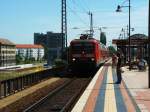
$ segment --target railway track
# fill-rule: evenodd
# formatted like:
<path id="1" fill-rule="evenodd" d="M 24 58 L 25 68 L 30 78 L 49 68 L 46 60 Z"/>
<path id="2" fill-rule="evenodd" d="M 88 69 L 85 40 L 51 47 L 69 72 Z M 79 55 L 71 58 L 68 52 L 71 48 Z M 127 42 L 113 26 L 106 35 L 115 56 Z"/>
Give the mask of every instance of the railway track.
<path id="1" fill-rule="evenodd" d="M 25 108 L 24 112 L 65 112 L 70 110 L 77 100 L 88 84 L 90 82 L 91 78 L 71 78 L 62 85 L 57 88 L 51 92 L 46 96 L 41 99 L 42 100 L 37 101 L 37 102 L 26 109 Z"/>

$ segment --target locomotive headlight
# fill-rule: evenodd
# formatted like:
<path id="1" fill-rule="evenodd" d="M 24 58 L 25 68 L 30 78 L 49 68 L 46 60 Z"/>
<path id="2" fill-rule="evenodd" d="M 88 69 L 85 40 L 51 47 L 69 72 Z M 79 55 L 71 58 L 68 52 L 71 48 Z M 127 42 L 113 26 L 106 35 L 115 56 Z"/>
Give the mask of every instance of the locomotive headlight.
<path id="1" fill-rule="evenodd" d="M 92 58 L 91 57 L 91 61 L 94 61 L 96 59 Z"/>
<path id="2" fill-rule="evenodd" d="M 72 61 L 75 61 L 77 59 L 73 58 Z"/>

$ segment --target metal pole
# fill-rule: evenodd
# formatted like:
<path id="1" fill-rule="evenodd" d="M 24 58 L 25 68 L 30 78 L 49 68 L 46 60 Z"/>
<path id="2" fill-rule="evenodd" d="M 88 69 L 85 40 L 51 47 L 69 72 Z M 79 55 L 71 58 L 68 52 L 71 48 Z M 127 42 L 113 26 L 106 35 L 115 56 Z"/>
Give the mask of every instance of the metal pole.
<path id="1" fill-rule="evenodd" d="M 91 12 L 91 37 L 93 37 L 93 14 Z"/>
<path id="2" fill-rule="evenodd" d="M 62 41 L 62 57 L 63 55 L 64 47 L 66 46 L 67 49 L 67 17 L 66 4 L 66 0 L 61 0 L 61 6 L 62 4 L 61 11 L 61 27 Z"/>
<path id="3" fill-rule="evenodd" d="M 124 32 L 124 38 L 122 39 L 125 39 L 125 34 L 126 36 L 125 32 L 126 34 L 125 30 L 125 28 L 123 32 Z"/>
<path id="4" fill-rule="evenodd" d="M 131 9 L 130 0 L 129 1 L 129 39 L 128 37 L 129 41 L 129 70 L 131 70 L 131 47 L 130 49 L 131 45 L 130 32 L 131 25 L 130 20 L 130 15 Z"/>
<path id="5" fill-rule="evenodd" d="M 100 29 L 100 36 L 99 40 L 101 40 L 101 38 L 102 28 L 100 27 L 99 31 Z"/>
<path id="6" fill-rule="evenodd" d="M 61 32 L 62 44 L 61 53 L 62 51 L 61 55 L 61 59 L 63 56 L 63 52 L 64 46 L 63 48 L 64 40 L 63 42 L 64 38 L 63 25 L 63 0 L 61 0 L 61 7 L 62 5 L 61 10 Z"/>
<path id="7" fill-rule="evenodd" d="M 65 0 L 65 41 L 66 45 L 65 43 L 66 53 L 66 60 L 68 64 L 68 62 L 69 56 L 68 58 L 69 54 L 68 56 L 68 50 L 67 45 L 68 47 L 67 40 L 68 40 L 67 37 L 67 1 Z"/>
<path id="8" fill-rule="evenodd" d="M 89 14 L 90 20 L 90 37 L 93 37 L 93 16 L 92 12 L 87 13 Z"/>
<path id="9" fill-rule="evenodd" d="M 67 9 L 66 4 L 67 6 L 66 0 L 65 1 L 65 35 L 66 43 L 65 41 L 66 45 L 66 51 L 67 49 Z"/>
<path id="10" fill-rule="evenodd" d="M 90 32 L 89 36 L 91 37 L 91 12 L 89 10 L 89 14 L 90 24 L 90 31 L 89 34 Z"/>
<path id="11" fill-rule="evenodd" d="M 149 13 L 148 26 L 148 42 L 149 40 L 148 45 L 148 63 L 149 67 L 148 78 L 148 86 L 150 89 L 150 0 L 149 1 L 149 9 L 148 13 Z"/>
<path id="12" fill-rule="evenodd" d="M 127 26 L 127 30 L 126 35 L 127 33 L 126 37 L 127 36 L 126 38 L 128 38 L 129 34 L 128 24 Z"/>

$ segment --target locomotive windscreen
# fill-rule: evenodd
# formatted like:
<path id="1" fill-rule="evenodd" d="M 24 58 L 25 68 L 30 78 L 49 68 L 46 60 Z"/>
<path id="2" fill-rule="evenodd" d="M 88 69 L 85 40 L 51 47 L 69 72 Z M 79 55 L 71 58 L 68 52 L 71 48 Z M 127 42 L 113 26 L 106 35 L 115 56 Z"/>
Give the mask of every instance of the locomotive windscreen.
<path id="1" fill-rule="evenodd" d="M 94 51 L 94 44 L 90 43 L 87 43 L 83 42 L 81 43 L 73 43 L 71 47 L 72 51 L 72 53 L 77 54 L 79 54 L 83 52 L 83 51 L 87 54 L 93 53 Z"/>

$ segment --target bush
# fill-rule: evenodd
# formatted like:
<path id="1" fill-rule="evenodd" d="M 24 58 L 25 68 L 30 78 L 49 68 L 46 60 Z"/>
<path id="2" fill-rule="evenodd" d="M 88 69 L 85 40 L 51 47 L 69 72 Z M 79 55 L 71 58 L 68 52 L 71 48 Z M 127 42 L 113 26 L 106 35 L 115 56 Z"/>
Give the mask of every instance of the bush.
<path id="1" fill-rule="evenodd" d="M 16 64 L 20 64 L 23 60 L 23 59 L 20 55 L 16 55 Z"/>
<path id="2" fill-rule="evenodd" d="M 67 62 L 61 59 L 55 59 L 54 62 L 54 64 L 56 67 L 65 66 L 67 65 Z"/>

